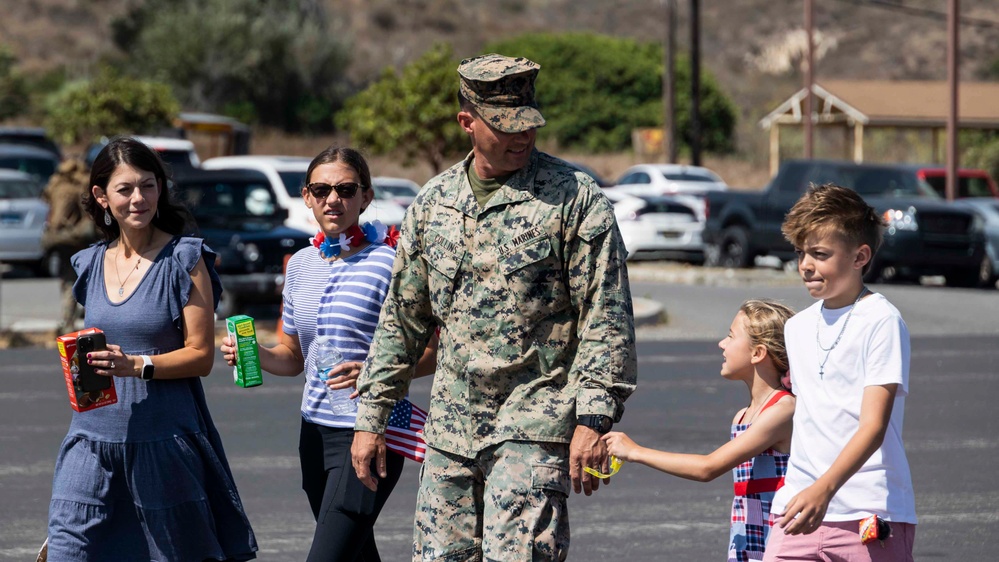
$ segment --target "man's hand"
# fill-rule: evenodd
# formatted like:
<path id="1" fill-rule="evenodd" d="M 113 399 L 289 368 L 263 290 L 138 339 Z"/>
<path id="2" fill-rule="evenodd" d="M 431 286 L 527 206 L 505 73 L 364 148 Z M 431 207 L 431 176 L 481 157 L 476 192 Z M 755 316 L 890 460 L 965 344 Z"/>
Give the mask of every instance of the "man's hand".
<path id="1" fill-rule="evenodd" d="M 601 435 L 589 427 L 577 425 L 570 445 L 570 475 L 574 492 L 578 494 L 581 490 L 588 496 L 599 488 L 600 479 L 584 472 L 582 467 L 593 467 L 604 473 L 608 470 L 608 456 L 605 443 L 600 439 Z M 609 478 L 604 482 L 609 484 Z"/>
<path id="2" fill-rule="evenodd" d="M 370 490 L 376 491 L 378 479 L 370 472 L 371 461 L 375 458 L 379 478 L 387 478 L 386 455 L 386 447 L 384 435 L 363 431 L 355 431 L 351 449 L 352 464 L 360 481 Z"/>
<path id="3" fill-rule="evenodd" d="M 809 534 L 817 530 L 821 524 L 828 507 L 832 494 L 823 490 L 821 485 L 817 482 L 803 490 L 791 499 L 777 523 L 783 528 L 785 534 L 793 535 L 802 534 Z"/>

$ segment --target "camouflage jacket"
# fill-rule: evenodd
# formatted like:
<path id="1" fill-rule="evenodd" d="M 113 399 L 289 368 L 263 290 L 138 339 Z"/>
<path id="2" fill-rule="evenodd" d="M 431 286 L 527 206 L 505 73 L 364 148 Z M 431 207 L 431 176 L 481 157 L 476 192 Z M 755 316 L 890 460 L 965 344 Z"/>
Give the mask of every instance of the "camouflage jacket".
<path id="1" fill-rule="evenodd" d="M 570 442 L 577 414 L 604 414 L 620 420 L 626 398 L 634 391 L 637 375 L 633 314 L 623 246 L 610 203 L 589 177 L 555 158 L 535 151 L 528 165 L 513 175 L 482 209 L 475 200 L 465 172 L 472 156 L 429 181 L 406 213 L 392 279 L 366 365 L 358 382 L 361 399 L 355 429 L 383 434 L 393 404 L 406 395 L 417 362 L 437 324 L 443 327 L 424 438 L 434 448 L 469 457 L 482 449 L 507 440 Z"/>

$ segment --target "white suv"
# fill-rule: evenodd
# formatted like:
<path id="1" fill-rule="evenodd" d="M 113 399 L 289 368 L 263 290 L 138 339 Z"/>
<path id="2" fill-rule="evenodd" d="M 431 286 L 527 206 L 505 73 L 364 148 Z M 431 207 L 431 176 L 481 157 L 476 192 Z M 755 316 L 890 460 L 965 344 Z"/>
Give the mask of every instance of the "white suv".
<path id="1" fill-rule="evenodd" d="M 305 206 L 301 196 L 301 192 L 311 158 L 287 156 L 226 156 L 207 159 L 202 164 L 203 169 L 211 170 L 234 169 L 246 169 L 259 171 L 269 178 L 277 198 L 278 205 L 287 210 L 289 214 L 284 225 L 314 235 L 319 228 L 312 211 Z M 376 186 L 375 191 L 376 198 L 360 218 L 361 222 L 377 220 L 387 225 L 400 225 L 406 212 L 404 208 L 391 200 L 388 194 L 382 193 Z"/>

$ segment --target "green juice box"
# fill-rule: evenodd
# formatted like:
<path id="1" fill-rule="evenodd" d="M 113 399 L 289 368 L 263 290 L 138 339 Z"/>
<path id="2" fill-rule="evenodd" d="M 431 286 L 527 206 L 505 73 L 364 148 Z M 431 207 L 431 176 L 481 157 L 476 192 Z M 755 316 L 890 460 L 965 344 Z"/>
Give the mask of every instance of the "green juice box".
<path id="1" fill-rule="evenodd" d="M 234 368 L 234 381 L 236 385 L 246 388 L 261 385 L 263 381 L 259 358 L 257 341 L 253 318 L 246 315 L 239 315 L 227 318 L 226 323 L 228 335 L 233 340 L 236 351 L 236 364 Z"/>

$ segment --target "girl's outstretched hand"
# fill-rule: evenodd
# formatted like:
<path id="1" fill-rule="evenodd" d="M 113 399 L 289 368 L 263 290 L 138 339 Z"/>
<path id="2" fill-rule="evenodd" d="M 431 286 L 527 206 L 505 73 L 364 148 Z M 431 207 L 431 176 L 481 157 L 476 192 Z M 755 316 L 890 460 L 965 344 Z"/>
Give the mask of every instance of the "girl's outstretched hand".
<path id="1" fill-rule="evenodd" d="M 610 432 L 600 437 L 606 444 L 608 449 L 608 453 L 625 461 L 633 461 L 635 452 L 640 448 L 634 441 L 625 434 L 621 432 Z"/>

